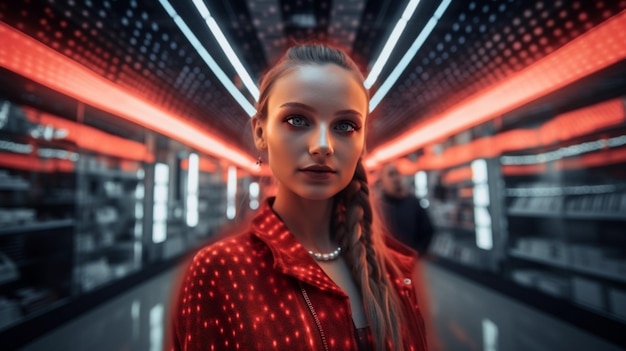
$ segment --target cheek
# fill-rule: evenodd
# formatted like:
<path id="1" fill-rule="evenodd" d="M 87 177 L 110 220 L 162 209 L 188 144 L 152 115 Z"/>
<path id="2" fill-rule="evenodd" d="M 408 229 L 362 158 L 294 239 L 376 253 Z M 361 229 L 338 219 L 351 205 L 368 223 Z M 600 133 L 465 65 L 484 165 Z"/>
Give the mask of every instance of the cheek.
<path id="1" fill-rule="evenodd" d="M 268 158 L 271 166 L 278 169 L 293 164 L 295 159 L 295 145 L 289 141 L 279 138 L 272 138 L 268 140 L 267 149 Z"/>

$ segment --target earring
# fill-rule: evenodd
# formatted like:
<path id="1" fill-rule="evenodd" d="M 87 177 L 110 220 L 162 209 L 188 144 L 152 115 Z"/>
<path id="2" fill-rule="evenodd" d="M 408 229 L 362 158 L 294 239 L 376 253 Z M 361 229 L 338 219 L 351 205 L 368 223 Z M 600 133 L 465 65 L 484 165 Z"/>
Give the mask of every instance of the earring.
<path id="1" fill-rule="evenodd" d="M 261 166 L 261 165 L 263 162 L 261 157 L 259 154 L 256 164 L 256 166 Z"/>

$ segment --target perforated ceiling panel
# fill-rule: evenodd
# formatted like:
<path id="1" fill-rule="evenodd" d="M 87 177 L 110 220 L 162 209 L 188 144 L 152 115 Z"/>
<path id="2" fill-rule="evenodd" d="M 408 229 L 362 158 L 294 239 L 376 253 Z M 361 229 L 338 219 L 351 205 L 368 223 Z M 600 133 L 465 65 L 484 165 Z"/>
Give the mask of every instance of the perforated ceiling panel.
<path id="1" fill-rule="evenodd" d="M 394 130 L 404 130 L 409 125 L 439 113 L 477 92 L 521 70 L 558 49 L 573 39 L 626 8 L 626 1 L 484 1 L 454 2 L 425 43 L 416 57 L 379 108 L 377 121 L 372 122 L 378 132 L 368 140 L 373 146 L 395 137 Z"/>
<path id="2" fill-rule="evenodd" d="M 129 92 L 138 96 L 203 128 L 222 134 L 226 139 L 239 140 L 242 128 L 250 128 L 246 125 L 248 117 L 216 79 L 158 2 L 137 0 L 125 1 L 76 1 L 35 0 L 31 1 L 5 1 L 0 6 L 0 19 L 124 88 Z"/>
<path id="3" fill-rule="evenodd" d="M 0 5 L 0 20 L 36 39 L 149 102 L 175 114 L 248 150 L 246 135 L 249 117 L 224 89 L 157 0 L 104 1 L 48 0 L 13 1 L 1 0 Z M 374 112 L 367 145 L 370 150 L 394 138 L 416 123 L 429 119 L 453 105 L 538 61 L 626 8 L 626 0 L 606 1 L 554 1 L 479 0 L 475 1 L 453 1 L 417 54 L 397 82 Z M 344 0 L 313 1 L 309 0 L 216 0 L 205 3 L 255 81 L 291 42 L 315 38 L 348 47 L 365 72 L 372 65 L 408 1 Z M 190 0 L 171 1 L 176 10 L 230 78 L 252 103 L 252 99 L 241 85 L 235 73 Z M 376 85 L 372 89 L 373 94 L 395 66 L 438 6 L 438 1 L 421 1 Z"/>

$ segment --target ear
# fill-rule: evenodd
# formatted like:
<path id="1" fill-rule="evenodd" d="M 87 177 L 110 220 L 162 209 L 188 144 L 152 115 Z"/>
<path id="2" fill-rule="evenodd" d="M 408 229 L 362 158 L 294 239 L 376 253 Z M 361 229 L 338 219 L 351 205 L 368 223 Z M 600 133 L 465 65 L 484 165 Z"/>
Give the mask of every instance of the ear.
<path id="1" fill-rule="evenodd" d="M 267 148 L 267 144 L 265 139 L 265 135 L 264 124 L 262 121 L 255 117 L 251 121 L 253 136 L 255 145 L 258 151 L 262 151 Z"/>

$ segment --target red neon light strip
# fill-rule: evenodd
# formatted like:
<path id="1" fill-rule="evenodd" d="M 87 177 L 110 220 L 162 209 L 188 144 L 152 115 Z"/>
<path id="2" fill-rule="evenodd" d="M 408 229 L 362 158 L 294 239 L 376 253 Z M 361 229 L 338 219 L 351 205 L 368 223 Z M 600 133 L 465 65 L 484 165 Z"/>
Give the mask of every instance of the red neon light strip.
<path id="1" fill-rule="evenodd" d="M 250 172 L 257 173 L 258 167 L 255 167 L 255 160 L 215 137 L 199 130 L 195 127 L 184 122 L 176 116 L 162 110 L 135 96 L 118 86 L 50 48 L 0 21 L 0 65 L 25 77 L 87 104 L 121 117 L 147 128 L 185 143 L 211 155 L 228 160 Z"/>
<path id="2" fill-rule="evenodd" d="M 517 176 L 526 175 L 548 173 L 548 166 L 545 164 L 534 164 L 532 165 L 505 165 L 501 167 L 502 174 L 508 176 Z"/>
<path id="3" fill-rule="evenodd" d="M 198 167 L 199 171 L 207 173 L 212 173 L 217 172 L 218 168 L 217 164 L 213 161 L 204 157 L 199 157 L 199 162 Z M 180 161 L 180 163 L 181 169 L 186 170 L 188 170 L 189 166 L 189 159 L 186 158 Z"/>
<path id="4" fill-rule="evenodd" d="M 90 150 L 109 155 L 127 159 L 150 162 L 154 162 L 154 156 L 149 152 L 145 144 L 115 136 L 101 131 L 97 129 L 55 116 L 44 113 L 40 113 L 28 108 L 23 108 L 27 118 L 33 122 L 44 125 L 48 125 L 67 131 L 68 135 L 63 139 L 76 143 L 76 145 L 84 149 Z"/>
<path id="5" fill-rule="evenodd" d="M 496 157 L 505 152 L 536 148 L 542 146 L 557 144 L 563 141 L 582 136 L 613 126 L 626 122 L 626 113 L 622 99 L 614 99 L 560 115 L 536 129 L 520 129 L 504 132 L 491 137 L 480 138 L 466 144 L 450 147 L 442 155 L 428 154 L 422 155 L 416 163 L 405 162 L 405 167 L 401 171 L 406 174 L 413 173 L 418 170 L 431 169 L 441 169 L 448 168 L 480 158 L 489 158 Z"/>
<path id="6" fill-rule="evenodd" d="M 624 165 L 626 162 L 626 148 L 622 148 L 617 149 L 600 151 L 580 156 L 576 158 L 566 159 L 560 160 L 555 163 L 555 169 L 581 169 L 593 167 L 612 165 Z"/>
<path id="7" fill-rule="evenodd" d="M 587 32 L 553 53 L 523 70 L 461 102 L 430 121 L 419 125 L 387 144 L 381 146 L 366 159 L 366 167 L 374 167 L 379 163 L 411 152 L 422 146 L 475 126 L 513 110 L 626 58 L 626 10 Z"/>
<path id="8" fill-rule="evenodd" d="M 33 154 L 28 155 L 0 152 L 0 166 L 8 168 L 40 172 L 56 173 L 57 172 L 73 172 L 75 167 L 74 162 L 69 160 L 51 159 L 42 159 L 37 157 Z"/>
<path id="9" fill-rule="evenodd" d="M 461 182 L 471 180 L 472 178 L 472 170 L 470 166 L 466 166 L 460 168 L 454 169 L 447 172 L 442 178 L 442 182 L 448 184 Z"/>
<path id="10" fill-rule="evenodd" d="M 557 143 L 598 130 L 624 122 L 626 118 L 626 113 L 622 99 L 615 99 L 587 107 L 560 115 L 541 126 L 540 131 L 543 144 Z"/>

